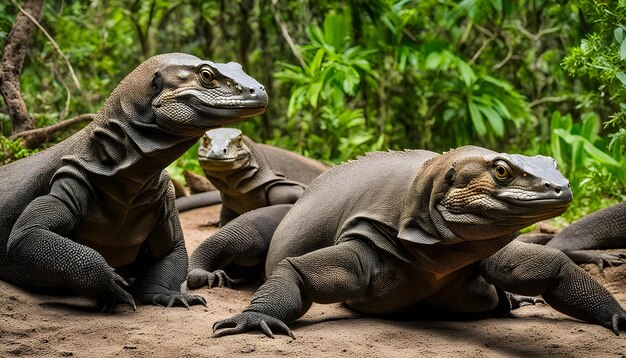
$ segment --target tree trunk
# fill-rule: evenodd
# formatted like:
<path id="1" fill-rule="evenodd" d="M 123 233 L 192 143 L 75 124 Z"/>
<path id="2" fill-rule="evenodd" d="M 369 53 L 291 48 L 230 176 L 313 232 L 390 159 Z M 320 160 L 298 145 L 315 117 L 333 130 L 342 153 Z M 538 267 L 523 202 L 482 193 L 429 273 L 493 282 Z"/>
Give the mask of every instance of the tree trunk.
<path id="1" fill-rule="evenodd" d="M 36 26 L 28 17 L 18 10 L 15 22 L 9 34 L 6 39 L 0 65 L 0 92 L 6 104 L 13 126 L 12 133 L 15 134 L 25 130 L 34 128 L 34 123 L 33 119 L 29 114 L 21 94 L 20 87 L 20 76 L 29 42 L 32 34 Z M 28 0 L 23 4 L 23 9 L 30 14 L 37 20 L 41 18 L 43 6 L 43 0 Z"/>

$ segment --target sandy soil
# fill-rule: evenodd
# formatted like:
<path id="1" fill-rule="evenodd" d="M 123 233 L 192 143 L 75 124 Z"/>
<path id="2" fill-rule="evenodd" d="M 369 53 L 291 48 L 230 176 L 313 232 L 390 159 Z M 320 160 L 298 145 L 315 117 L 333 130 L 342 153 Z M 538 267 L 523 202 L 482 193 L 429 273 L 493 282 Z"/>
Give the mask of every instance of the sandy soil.
<path id="1" fill-rule="evenodd" d="M 31 293 L 0 281 L 0 357 L 22 356 L 69 357 L 121 356 L 126 357 L 185 357 L 189 356 L 228 357 L 238 356 L 255 357 L 279 356 L 318 357 L 378 356 L 383 357 L 430 356 L 498 357 L 507 356 L 573 356 L 582 357 L 605 356 L 626 356 L 626 332 L 619 337 L 604 328 L 566 317 L 545 305 L 527 306 L 516 310 L 511 318 L 457 322 L 443 321 L 397 321 L 364 317 L 339 304 L 315 305 L 303 318 L 293 325 L 296 341 L 282 335 L 270 340 L 259 332 L 219 338 L 211 337 L 211 327 L 214 322 L 240 312 L 250 300 L 255 287 L 236 290 L 227 288 L 203 289 L 195 291 L 207 298 L 209 308 L 194 306 L 190 309 L 141 306 L 134 312 L 128 306 L 119 306 L 111 316 L 94 312 L 95 302 L 86 298 L 71 296 L 53 296 Z M 218 216 L 219 205 L 183 213 L 181 218 L 190 252 L 216 229 L 197 225 Z M 585 268 L 599 280 L 626 306 L 626 267 L 606 268 L 602 276 L 594 266 Z"/>

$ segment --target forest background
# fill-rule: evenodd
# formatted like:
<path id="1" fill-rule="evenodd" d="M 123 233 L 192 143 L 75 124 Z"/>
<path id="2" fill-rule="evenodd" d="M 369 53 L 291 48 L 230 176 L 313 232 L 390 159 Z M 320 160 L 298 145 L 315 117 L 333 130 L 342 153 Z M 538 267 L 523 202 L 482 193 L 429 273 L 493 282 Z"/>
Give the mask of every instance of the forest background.
<path id="1" fill-rule="evenodd" d="M 158 53 L 184 52 L 217 62 L 235 61 L 267 87 L 271 100 L 266 114 L 238 125 L 253 140 L 274 144 L 335 165 L 373 150 L 420 148 L 441 152 L 469 143 L 500 151 L 553 156 L 572 185 L 576 198 L 564 218 L 568 221 L 626 199 L 626 1 L 465 0 L 461 1 L 421 0 L 319 0 L 141 1 L 103 0 L 81 1 L 7 0 L 0 2 L 0 41 L 4 42 L 0 72 L 0 87 L 7 84 L 11 29 L 22 12 L 40 5 L 40 12 L 32 17 L 42 28 L 33 27 L 19 80 L 26 113 L 19 119 L 0 98 L 0 165 L 20 159 L 71 135 L 90 119 L 120 80 L 146 58 Z M 199 171 L 195 147 L 167 169 L 178 178 L 183 170 Z M 32 141 L 24 133 L 33 128 L 52 128 L 39 139 Z M 59 131 L 57 123 L 73 123 Z"/>

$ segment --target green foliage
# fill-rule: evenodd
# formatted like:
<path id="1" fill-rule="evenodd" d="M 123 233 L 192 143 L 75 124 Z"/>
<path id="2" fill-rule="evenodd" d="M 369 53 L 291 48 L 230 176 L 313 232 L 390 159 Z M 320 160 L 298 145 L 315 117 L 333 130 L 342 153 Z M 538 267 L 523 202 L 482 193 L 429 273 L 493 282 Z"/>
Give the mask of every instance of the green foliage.
<path id="1" fill-rule="evenodd" d="M 616 146 L 611 152 L 606 152 L 607 143 L 600 135 L 600 119 L 596 113 L 587 113 L 583 115 L 580 122 L 575 123 L 570 113 L 563 117 L 559 112 L 554 112 L 551 121 L 552 134 L 551 143 L 552 155 L 559 164 L 564 175 L 570 179 L 574 196 L 573 210 L 569 211 L 567 215 L 570 219 L 575 218 L 626 199 L 626 158 Z"/>
<path id="2" fill-rule="evenodd" d="M 0 165 L 4 165 L 9 163 L 26 157 L 35 153 L 39 151 L 25 148 L 21 139 L 13 140 L 4 136 L 0 135 Z"/>
<path id="3" fill-rule="evenodd" d="M 460 144 L 470 143 L 476 136 L 483 137 L 488 136 L 503 137 L 505 133 L 505 120 L 517 125 L 529 118 L 527 104 L 522 95 L 517 92 L 510 83 L 495 78 L 483 72 L 477 74 L 467 62 L 448 51 L 430 53 L 424 63 L 425 71 L 422 75 L 433 88 L 432 94 L 443 103 L 440 116 L 444 123 L 452 122 L 457 130 L 456 138 Z M 462 128 L 468 128 L 471 120 L 471 130 L 462 131 Z M 438 120 L 438 114 L 434 113 Z"/>
<path id="4" fill-rule="evenodd" d="M 594 25 L 594 31 L 581 41 L 580 45 L 573 48 L 563 61 L 563 66 L 572 76 L 597 81 L 597 91 L 593 91 L 592 95 L 598 103 L 604 104 L 607 109 L 613 112 L 606 121 L 606 125 L 617 130 L 611 136 L 611 147 L 619 145 L 623 154 L 626 141 L 626 134 L 624 129 L 626 125 L 626 1 L 622 0 L 618 1 L 600 2 L 584 0 L 580 2 L 581 7 Z"/>
<path id="5" fill-rule="evenodd" d="M 307 143 L 299 143 L 299 147 L 304 147 L 309 154 L 326 161 L 339 161 L 351 158 L 368 150 L 373 150 L 377 147 L 371 143 L 374 138 L 375 128 L 368 127 L 362 109 L 355 108 L 354 100 L 360 91 L 359 86 L 365 76 L 374 76 L 368 58 L 375 50 L 364 50 L 357 46 L 352 46 L 350 42 L 351 37 L 348 17 L 344 14 L 331 13 L 325 17 L 323 29 L 313 26 L 306 30 L 312 44 L 302 48 L 305 61 L 305 67 L 283 64 L 284 70 L 275 73 L 275 78 L 290 86 L 291 94 L 287 111 L 288 117 L 298 119 L 291 122 L 301 131 L 306 133 L 306 137 L 300 136 Z"/>

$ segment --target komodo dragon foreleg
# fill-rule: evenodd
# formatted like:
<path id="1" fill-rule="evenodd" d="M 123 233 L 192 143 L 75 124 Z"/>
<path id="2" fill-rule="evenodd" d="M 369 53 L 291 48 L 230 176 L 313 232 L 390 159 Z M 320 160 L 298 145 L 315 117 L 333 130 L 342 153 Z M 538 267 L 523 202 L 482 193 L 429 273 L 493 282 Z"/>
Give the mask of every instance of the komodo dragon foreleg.
<path id="1" fill-rule="evenodd" d="M 216 322 L 213 327 L 216 337 L 259 329 L 273 339 L 273 330 L 284 333 L 294 338 L 293 334 L 287 325 L 302 316 L 309 308 L 313 302 L 322 303 L 344 302 L 362 296 L 367 289 L 371 276 L 381 269 L 382 263 L 375 248 L 359 240 L 350 240 L 340 244 L 320 249 L 298 257 L 286 258 L 277 265 L 268 279 L 257 291 L 248 307 L 241 314 Z"/>
<path id="2" fill-rule="evenodd" d="M 164 212 L 160 222 L 146 240 L 148 256 L 154 262 L 150 265 L 146 265 L 144 271 L 139 274 L 132 286 L 133 293 L 143 304 L 153 304 L 170 307 L 174 305 L 181 305 L 189 308 L 189 305 L 201 304 L 206 306 L 206 301 L 202 296 L 184 293 L 180 292 L 181 284 L 184 281 L 188 264 L 188 257 L 185 245 L 184 238 L 178 215 L 175 210 L 175 199 L 172 191 L 169 191 L 165 205 L 169 208 Z"/>
<path id="3" fill-rule="evenodd" d="M 82 294 L 98 298 L 98 309 L 110 312 L 117 303 L 128 303 L 135 309 L 133 297 L 121 287 L 129 285 L 107 263 L 103 256 L 94 249 L 75 242 L 65 237 L 83 220 L 92 192 L 83 183 L 72 178 L 65 178 L 55 181 L 49 194 L 36 198 L 25 209 L 15 224 L 7 244 L 10 260 L 8 272 L 20 273 L 12 278 L 15 283 L 29 287 L 68 287 Z"/>
<path id="4" fill-rule="evenodd" d="M 480 272 L 487 282 L 510 292 L 526 295 L 542 295 L 546 302 L 559 311 L 566 314 L 579 319 L 599 324 L 612 330 L 619 335 L 619 326 L 624 327 L 626 320 L 626 312 L 606 289 L 594 280 L 560 251 L 542 246 L 525 243 L 515 240 L 490 257 L 482 260 L 480 264 Z"/>
<path id="5" fill-rule="evenodd" d="M 190 256 L 189 272 L 187 276 L 187 288 L 196 289 L 206 285 L 210 287 L 239 284 L 244 282 L 240 280 L 233 280 L 222 270 L 232 263 L 248 266 L 264 262 L 266 252 L 269 246 L 271 238 L 276 228 L 292 206 L 285 204 L 265 207 L 250 211 L 236 218 L 223 227 L 216 233 L 204 241 Z"/>

